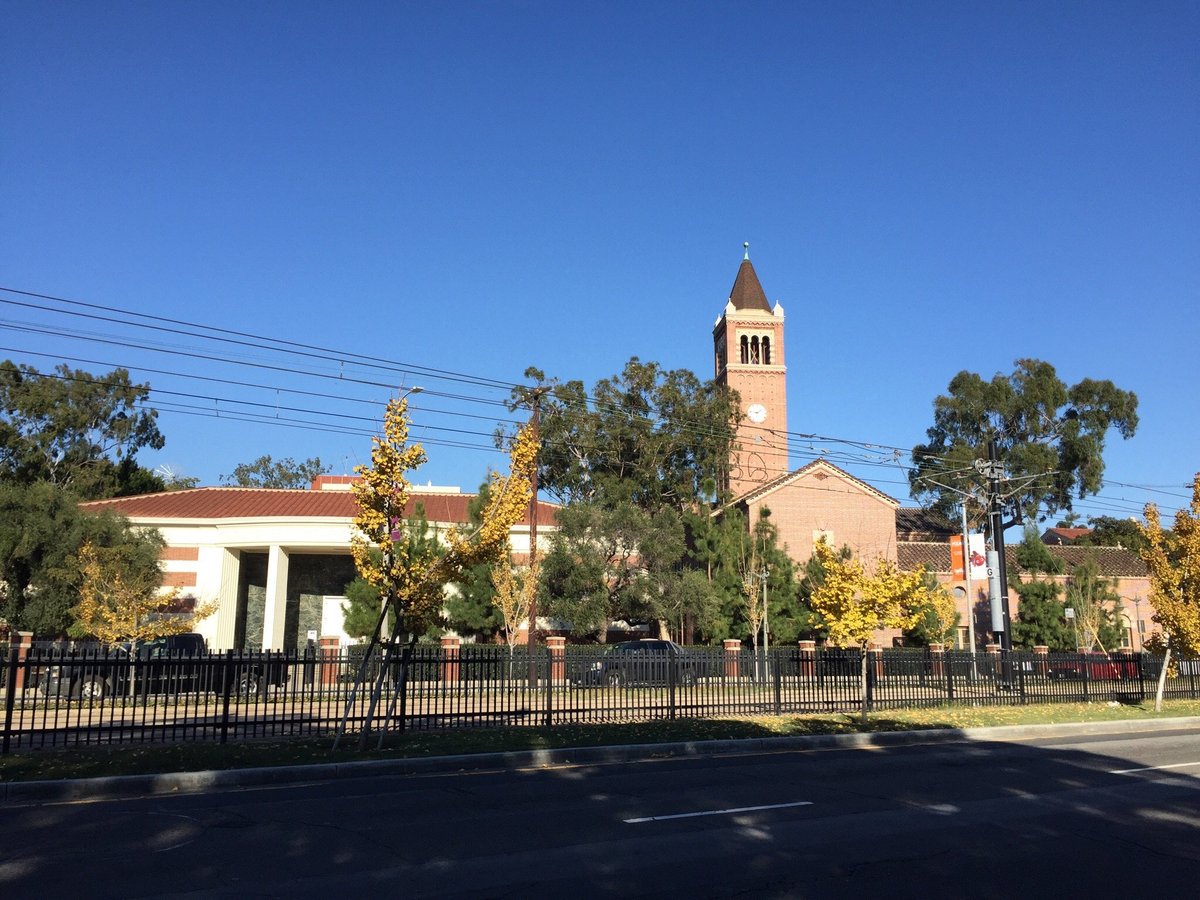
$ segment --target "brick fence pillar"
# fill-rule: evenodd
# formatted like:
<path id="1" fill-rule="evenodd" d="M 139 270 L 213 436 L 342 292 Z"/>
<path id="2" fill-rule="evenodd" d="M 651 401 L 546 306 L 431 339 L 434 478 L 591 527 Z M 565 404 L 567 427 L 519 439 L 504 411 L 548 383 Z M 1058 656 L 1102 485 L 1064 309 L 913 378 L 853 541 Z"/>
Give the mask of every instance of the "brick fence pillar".
<path id="1" fill-rule="evenodd" d="M 724 674 L 726 678 L 735 678 L 739 677 L 740 665 L 741 641 L 734 639 L 728 639 L 723 641 Z"/>
<path id="2" fill-rule="evenodd" d="M 550 658 L 550 677 L 552 681 L 563 682 L 566 678 L 565 653 L 566 637 L 549 635 L 545 639 Z"/>
<path id="3" fill-rule="evenodd" d="M 1035 673 L 1040 677 L 1046 677 L 1048 673 L 1048 657 L 1049 649 L 1048 645 L 1035 645 L 1033 648 Z"/>
<path id="4" fill-rule="evenodd" d="M 816 642 L 812 640 L 802 640 L 798 642 L 799 648 L 799 675 L 802 677 L 811 677 L 815 676 L 816 670 Z"/>
<path id="5" fill-rule="evenodd" d="M 987 663 L 993 676 L 999 677 L 1002 671 L 1000 661 L 1001 645 L 997 643 L 989 643 L 985 645 L 985 652 L 987 655 Z"/>
<path id="6" fill-rule="evenodd" d="M 10 686 L 10 690 L 15 694 L 19 694 L 24 689 L 26 672 L 23 664 L 30 652 L 32 646 L 33 632 L 14 632 L 11 637 L 11 645 L 17 649 L 18 657 L 18 667 L 15 672 L 14 685 Z"/>
<path id="7" fill-rule="evenodd" d="M 945 673 L 945 648 L 943 644 L 937 643 L 931 643 L 928 648 L 930 653 L 931 663 L 931 675 L 934 677 L 943 677 Z"/>
<path id="8" fill-rule="evenodd" d="M 457 636 L 446 636 L 441 638 L 442 657 L 441 670 L 441 679 L 443 683 L 457 683 L 460 678 L 460 656 L 461 638 Z"/>
<path id="9" fill-rule="evenodd" d="M 883 677 L 884 671 L 883 653 L 882 648 L 874 644 L 868 645 L 868 659 L 871 670 L 877 680 Z"/>
<path id="10" fill-rule="evenodd" d="M 340 664 L 339 660 L 340 640 L 339 636 L 323 636 L 318 639 L 318 657 L 320 661 L 320 676 L 318 682 L 321 686 L 332 686 L 338 683 L 340 675 Z"/>

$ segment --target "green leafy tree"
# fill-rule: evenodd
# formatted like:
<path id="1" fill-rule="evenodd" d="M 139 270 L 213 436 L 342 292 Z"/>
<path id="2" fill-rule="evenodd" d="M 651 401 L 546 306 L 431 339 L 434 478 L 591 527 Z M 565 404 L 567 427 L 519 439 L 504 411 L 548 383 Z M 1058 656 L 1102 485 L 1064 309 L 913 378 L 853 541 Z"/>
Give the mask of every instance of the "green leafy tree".
<path id="1" fill-rule="evenodd" d="M 714 381 L 701 382 L 690 370 L 665 370 L 655 363 L 644 363 L 634 357 L 617 376 L 598 381 L 589 394 L 580 380 L 561 384 L 546 381 L 542 372 L 531 368 L 526 375 L 548 390 L 541 399 L 539 473 L 539 486 L 564 503 L 587 502 L 613 506 L 625 502 L 651 512 L 666 508 L 682 511 L 712 499 L 728 462 L 737 414 L 736 396 Z M 525 404 L 529 389 L 514 391 L 514 404 Z"/>
<path id="2" fill-rule="evenodd" d="M 28 630 L 44 638 L 63 635 L 74 620 L 70 609 L 78 602 L 82 575 L 78 553 L 86 541 L 103 548 L 121 548 L 127 560 L 127 570 L 138 570 L 157 575 L 161 539 L 156 532 L 130 528 L 126 520 L 111 513 L 82 512 L 74 495 L 46 481 L 22 484 L 0 481 L 0 578 L 3 594 L 0 616 L 15 629 Z"/>
<path id="3" fill-rule="evenodd" d="M 263 455 L 252 462 L 236 465 L 231 475 L 223 475 L 222 480 L 238 486 L 283 489 L 308 489 L 317 476 L 328 473 L 331 468 L 316 457 L 299 462 L 290 457 L 276 461 L 269 455 Z"/>
<path id="4" fill-rule="evenodd" d="M 673 610 L 671 599 L 683 574 L 684 533 L 681 518 L 668 508 L 652 513 L 626 502 L 610 506 L 595 502 L 576 502 L 558 511 L 558 531 L 552 535 L 549 550 L 541 564 L 541 583 L 538 608 L 569 622 L 577 635 L 594 635 L 603 643 L 609 622 L 618 618 L 632 623 L 666 622 Z"/>
<path id="5" fill-rule="evenodd" d="M 1124 519 L 1105 516 L 1101 516 L 1088 519 L 1091 532 L 1073 541 L 1076 546 L 1121 547 L 1139 553 L 1148 548 L 1148 543 L 1137 521 L 1133 519 Z"/>
<path id="6" fill-rule="evenodd" d="M 120 368 L 99 377 L 61 364 L 51 374 L 44 374 L 32 367 L 7 361 L 0 363 L 0 480 L 18 483 L 48 482 L 85 500 L 128 494 L 140 489 L 134 479 L 154 484 L 154 476 L 136 464 L 136 453 L 143 448 L 161 449 L 165 441 L 156 424 L 157 412 L 144 406 L 150 386 L 131 382 L 128 371 Z"/>
<path id="7" fill-rule="evenodd" d="M 1045 645 L 1052 651 L 1074 650 L 1076 638 L 1074 630 L 1064 615 L 1065 607 L 1061 599 L 1061 585 L 1052 577 L 1063 574 L 1065 567 L 1062 560 L 1052 555 L 1033 529 L 1026 531 L 1023 541 L 1016 549 L 1016 560 L 1019 570 L 1013 573 L 1013 587 L 1020 600 L 1018 612 L 1012 623 L 1012 640 L 1014 646 L 1029 650 L 1038 645 Z"/>
<path id="8" fill-rule="evenodd" d="M 915 498 L 948 516 L 962 499 L 962 492 L 978 493 L 982 483 L 972 464 L 987 457 L 987 440 L 994 439 L 1014 495 L 1011 503 L 1031 520 L 1071 510 L 1073 501 L 1097 493 L 1102 486 L 1104 446 L 1109 429 L 1114 429 L 1124 438 L 1133 437 L 1138 423 L 1136 394 L 1117 388 L 1111 381 L 1086 379 L 1068 387 L 1048 362 L 1022 358 L 1011 375 L 997 374 L 989 380 L 963 370 L 950 381 L 948 393 L 934 400 L 934 424 L 927 431 L 928 443 L 914 447 L 910 484 Z"/>

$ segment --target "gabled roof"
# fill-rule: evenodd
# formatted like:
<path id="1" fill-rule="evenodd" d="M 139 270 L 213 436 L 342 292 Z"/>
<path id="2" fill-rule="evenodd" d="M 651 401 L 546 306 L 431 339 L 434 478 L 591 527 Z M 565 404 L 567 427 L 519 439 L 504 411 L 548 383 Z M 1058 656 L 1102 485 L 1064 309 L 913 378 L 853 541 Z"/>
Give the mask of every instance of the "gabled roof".
<path id="1" fill-rule="evenodd" d="M 1042 538 L 1043 542 L 1050 544 L 1070 544 L 1079 538 L 1091 533 L 1092 529 L 1084 527 L 1053 527 L 1048 529 L 1043 533 Z"/>
<path id="2" fill-rule="evenodd" d="M 332 518 L 352 519 L 359 511 L 354 496 L 350 491 L 320 490 L 294 490 L 230 487 L 207 487 L 95 501 L 80 504 L 84 510 L 111 510 L 128 518 L 158 521 L 174 520 Z M 463 523 L 469 521 L 468 505 L 476 494 L 423 493 L 418 489 L 412 489 L 404 516 L 415 515 L 417 503 L 423 504 L 427 519 L 432 522 Z M 558 507 L 554 504 L 538 502 L 539 523 L 553 526 Z M 529 522 L 526 514 L 522 523 Z"/>
<path id="3" fill-rule="evenodd" d="M 899 501 L 876 489 L 867 483 L 853 476 L 836 466 L 824 460 L 819 459 L 791 472 L 778 477 L 735 499 L 730 505 L 753 502 L 779 490 L 805 477 L 823 472 L 848 482 L 862 489 L 866 493 L 895 508 L 899 508 Z"/>
<path id="4" fill-rule="evenodd" d="M 898 540 L 918 541 L 942 539 L 961 532 L 956 523 L 949 522 L 941 514 L 922 508 L 905 507 L 896 510 L 896 526 Z"/>
<path id="5" fill-rule="evenodd" d="M 766 298 L 762 287 L 751 263 L 748 258 L 742 261 L 729 296 L 729 302 L 737 310 L 742 311 L 755 310 L 769 313 L 773 310 Z"/>

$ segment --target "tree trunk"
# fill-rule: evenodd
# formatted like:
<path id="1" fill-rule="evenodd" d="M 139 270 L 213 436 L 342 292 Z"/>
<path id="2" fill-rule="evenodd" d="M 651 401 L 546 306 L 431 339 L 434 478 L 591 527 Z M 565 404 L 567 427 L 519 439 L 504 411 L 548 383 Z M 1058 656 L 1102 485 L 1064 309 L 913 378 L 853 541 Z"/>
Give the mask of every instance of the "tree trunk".
<path id="1" fill-rule="evenodd" d="M 1171 648 L 1169 642 L 1166 648 L 1158 681 L 1156 693 L 1155 708 L 1155 712 L 1161 712 L 1166 679 L 1171 657 Z"/>

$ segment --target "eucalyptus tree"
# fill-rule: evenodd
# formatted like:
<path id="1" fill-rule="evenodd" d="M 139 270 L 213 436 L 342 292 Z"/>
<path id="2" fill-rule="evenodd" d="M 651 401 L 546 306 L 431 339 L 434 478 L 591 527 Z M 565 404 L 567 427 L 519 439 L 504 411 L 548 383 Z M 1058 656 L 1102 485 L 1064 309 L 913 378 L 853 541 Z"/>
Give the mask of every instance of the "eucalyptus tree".
<path id="1" fill-rule="evenodd" d="M 949 517 L 965 496 L 979 498 L 982 482 L 977 463 L 988 458 L 988 443 L 993 441 L 1005 474 L 1002 490 L 1011 505 L 1028 519 L 1038 519 L 1071 510 L 1073 501 L 1096 493 L 1102 488 L 1105 442 L 1111 429 L 1127 440 L 1134 435 L 1138 422 L 1136 394 L 1116 387 L 1111 381 L 1086 378 L 1068 387 L 1050 363 L 1034 359 L 1018 359 L 1011 375 L 996 374 L 989 380 L 964 370 L 949 382 L 948 393 L 934 399 L 934 424 L 926 431 L 929 441 L 912 449 L 914 468 L 908 473 L 913 497 Z"/>

